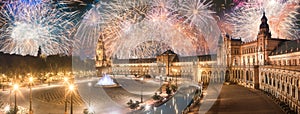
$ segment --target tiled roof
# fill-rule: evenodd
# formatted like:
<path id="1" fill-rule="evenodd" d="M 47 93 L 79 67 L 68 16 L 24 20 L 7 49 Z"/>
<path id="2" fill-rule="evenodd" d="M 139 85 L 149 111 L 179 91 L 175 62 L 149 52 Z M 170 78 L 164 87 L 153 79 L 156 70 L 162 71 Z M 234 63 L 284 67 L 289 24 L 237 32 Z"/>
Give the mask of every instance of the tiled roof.
<path id="1" fill-rule="evenodd" d="M 270 56 L 275 55 L 285 54 L 289 53 L 298 52 L 300 51 L 300 39 L 296 40 L 286 41 L 280 43 L 277 48 L 270 53 Z"/>
<path id="2" fill-rule="evenodd" d="M 167 54 L 172 55 L 170 54 L 175 54 L 172 50 L 168 50 L 163 53 L 161 54 L 163 55 Z"/>

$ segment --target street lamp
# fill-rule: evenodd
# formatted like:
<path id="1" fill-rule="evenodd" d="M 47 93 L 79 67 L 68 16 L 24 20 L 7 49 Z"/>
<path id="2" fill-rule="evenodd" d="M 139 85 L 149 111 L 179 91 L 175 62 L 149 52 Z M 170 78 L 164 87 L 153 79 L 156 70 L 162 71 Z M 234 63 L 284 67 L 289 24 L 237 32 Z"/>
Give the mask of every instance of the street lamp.
<path id="1" fill-rule="evenodd" d="M 88 108 L 84 109 L 84 114 L 94 114 L 95 113 L 92 107 L 91 106 L 91 96 L 89 96 L 88 101 Z M 92 82 L 88 82 L 89 91 L 89 95 L 91 92 Z"/>
<path id="2" fill-rule="evenodd" d="M 15 94 L 15 101 L 14 110 L 14 114 L 17 114 L 17 90 L 19 89 L 19 85 L 17 84 L 15 84 L 13 88 L 14 88 Z"/>
<path id="3" fill-rule="evenodd" d="M 92 83 L 90 82 L 88 83 L 89 89 L 89 95 L 90 93 L 89 100 L 89 104 L 88 102 L 89 108 L 91 107 L 90 104 L 91 100 L 90 102 L 91 96 L 91 89 Z"/>
<path id="4" fill-rule="evenodd" d="M 30 77 L 29 80 L 30 94 L 30 103 L 29 114 L 33 114 L 32 105 L 32 87 L 33 81 L 33 77 Z"/>
<path id="5" fill-rule="evenodd" d="M 12 97 L 11 99 L 12 91 L 12 83 L 10 81 L 9 86 L 10 90 L 10 94 L 9 97 L 10 95 L 9 103 L 11 107 L 12 104 Z"/>
<path id="6" fill-rule="evenodd" d="M 162 92 L 162 75 L 160 75 L 160 95 Z"/>
<path id="7" fill-rule="evenodd" d="M 2 91 L 5 91 L 4 79 L 6 78 L 5 74 L 2 74 L 2 78 L 3 76 L 2 81 Z"/>
<path id="8" fill-rule="evenodd" d="M 7 113 L 10 111 L 10 105 L 6 105 L 4 108 L 4 112 Z"/>
<path id="9" fill-rule="evenodd" d="M 64 77 L 64 84 L 68 83 L 68 77 Z"/>
<path id="10" fill-rule="evenodd" d="M 177 73 L 177 69 L 173 70 L 175 71 L 175 74 L 176 78 L 175 76 L 176 88 L 178 86 L 177 83 L 177 77 L 178 79 Z"/>
<path id="11" fill-rule="evenodd" d="M 66 84 L 68 84 L 68 78 L 66 77 L 64 77 L 64 81 L 65 89 L 65 114 L 67 114 L 67 89 L 66 86 L 67 88 Z"/>
<path id="12" fill-rule="evenodd" d="M 69 85 L 69 91 L 71 92 L 70 95 L 71 99 L 71 103 L 70 114 L 73 114 L 73 93 L 75 88 L 74 85 Z"/>
<path id="13" fill-rule="evenodd" d="M 142 83 L 141 90 L 141 103 L 143 103 L 143 78 L 141 78 L 141 85 Z"/>

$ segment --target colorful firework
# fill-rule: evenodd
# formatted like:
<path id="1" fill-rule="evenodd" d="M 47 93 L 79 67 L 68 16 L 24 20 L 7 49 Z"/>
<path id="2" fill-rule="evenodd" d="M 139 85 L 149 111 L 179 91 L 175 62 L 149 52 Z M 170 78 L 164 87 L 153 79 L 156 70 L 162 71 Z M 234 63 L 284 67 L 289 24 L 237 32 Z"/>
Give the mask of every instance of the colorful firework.
<path id="1" fill-rule="evenodd" d="M 209 8 L 212 6 L 212 1 L 210 1 L 207 3 L 206 3 L 207 1 L 205 0 L 185 0 L 187 1 L 183 1 L 180 5 L 179 11 L 181 15 L 182 15 L 186 18 L 188 18 L 183 22 L 188 23 L 189 23 L 190 26 L 194 26 L 201 27 L 200 30 L 206 30 L 208 29 L 203 29 L 209 27 L 209 22 L 206 21 L 210 20 L 214 20 L 213 16 L 212 15 L 214 12 L 208 9 Z"/>
<path id="2" fill-rule="evenodd" d="M 92 6 L 94 7 L 89 10 L 89 11 L 85 13 L 84 17 L 81 21 L 81 23 L 78 28 L 78 30 L 75 35 L 75 39 L 77 39 L 76 46 L 73 47 L 88 48 L 91 46 L 93 46 L 94 49 L 98 41 L 101 24 L 103 20 L 103 16 L 102 15 L 99 11 L 98 8 L 100 7 L 96 6 Z M 87 39 L 88 38 L 90 39 Z"/>
<path id="3" fill-rule="evenodd" d="M 212 15 L 213 12 L 208 9 L 211 5 L 205 1 L 190 1 L 185 3 L 184 1 L 176 1 L 156 0 L 152 1 L 136 0 L 129 0 L 121 1 L 117 0 L 104 3 L 103 2 L 96 6 L 99 13 L 102 14 L 101 23 L 99 27 L 99 32 L 90 30 L 90 29 L 83 30 L 78 29 L 78 31 L 83 31 L 87 34 L 94 34 L 94 36 L 88 36 L 86 37 L 80 36 L 76 39 L 84 38 L 88 44 L 93 42 L 100 37 L 100 38 L 104 43 L 105 52 L 108 57 L 128 58 L 143 57 L 153 57 L 158 54 L 151 51 L 145 51 L 148 50 L 157 50 L 152 48 L 163 49 L 156 52 L 162 52 L 167 49 L 158 47 L 169 47 L 177 53 L 181 55 L 189 55 L 208 54 L 209 52 L 206 41 L 212 41 L 213 38 L 217 39 L 220 32 L 215 19 Z M 194 14 L 190 14 L 192 7 L 187 5 L 192 2 L 197 2 L 198 13 Z M 82 21 L 80 26 L 89 24 L 86 21 Z M 184 5 L 180 6 L 178 2 L 186 4 Z M 86 18 L 90 18 L 88 12 Z M 158 42 L 163 44 L 154 44 Z M 93 26 L 88 28 L 94 28 Z M 84 33 L 82 32 L 78 34 Z"/>
<path id="4" fill-rule="evenodd" d="M 227 15 L 226 16 L 226 22 L 234 28 L 230 30 L 233 32 L 233 37 L 238 37 L 242 38 L 243 41 L 248 41 L 255 40 L 259 28 L 258 28 L 261 22 L 260 21 L 263 11 L 265 11 L 266 15 L 269 20 L 270 29 L 272 34 L 272 37 L 288 39 L 299 39 L 299 30 L 296 29 L 300 27 L 299 26 L 296 21 L 298 20 L 296 16 L 297 15 L 299 15 L 299 11 L 296 10 L 299 9 L 299 4 L 291 0 L 292 1 L 276 0 L 272 0 L 266 1 L 256 0 L 254 1 L 246 2 L 245 1 L 243 6 L 237 8 L 231 13 Z"/>
<path id="5" fill-rule="evenodd" d="M 6 53 L 24 55 L 32 55 L 37 56 L 39 47 L 41 47 L 42 54 L 46 55 L 59 54 L 69 54 L 69 50 L 73 41 L 70 38 L 71 34 L 74 24 L 66 19 L 67 15 L 59 11 L 54 9 L 51 5 L 50 1 L 32 0 L 22 0 L 16 1 L 10 0 L 12 1 L 3 1 L 0 15 L 0 38 L 1 42 L 0 47 L 0 51 Z"/>

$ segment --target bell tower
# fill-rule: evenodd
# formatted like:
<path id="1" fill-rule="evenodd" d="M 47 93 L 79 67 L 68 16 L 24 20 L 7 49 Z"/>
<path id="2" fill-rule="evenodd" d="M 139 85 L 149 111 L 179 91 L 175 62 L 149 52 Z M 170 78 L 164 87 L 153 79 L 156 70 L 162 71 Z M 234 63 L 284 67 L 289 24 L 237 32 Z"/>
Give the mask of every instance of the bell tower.
<path id="1" fill-rule="evenodd" d="M 269 30 L 268 20 L 266 16 L 265 17 L 265 12 L 263 12 L 263 15 L 261 19 L 261 23 L 259 28 L 259 32 L 258 35 L 263 34 L 269 38 L 271 38 L 271 32 Z"/>
<path id="2" fill-rule="evenodd" d="M 261 23 L 259 27 L 259 31 L 257 37 L 257 50 L 258 48 L 257 52 L 257 56 L 256 60 L 258 60 L 257 64 L 258 63 L 260 65 L 265 65 L 266 62 L 268 58 L 267 48 L 268 46 L 268 39 L 271 39 L 271 33 L 269 29 L 268 20 L 266 16 L 265 17 L 265 12 L 263 12 L 263 15 L 261 19 Z"/>
<path id="3" fill-rule="evenodd" d="M 105 50 L 104 46 L 103 37 L 101 33 L 100 32 L 100 36 L 98 40 L 96 52 L 96 67 L 103 67 L 107 66 L 106 59 Z"/>

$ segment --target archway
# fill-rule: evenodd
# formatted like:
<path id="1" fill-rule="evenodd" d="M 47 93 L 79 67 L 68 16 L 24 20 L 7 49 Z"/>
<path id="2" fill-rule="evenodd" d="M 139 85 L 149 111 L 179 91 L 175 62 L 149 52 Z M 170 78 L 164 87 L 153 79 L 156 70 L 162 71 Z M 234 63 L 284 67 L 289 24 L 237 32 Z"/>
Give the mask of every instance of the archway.
<path id="1" fill-rule="evenodd" d="M 268 84 L 268 80 L 267 73 L 263 73 L 265 74 L 265 84 Z"/>
<path id="2" fill-rule="evenodd" d="M 249 81 L 249 71 L 246 71 L 246 81 Z"/>
<path id="3" fill-rule="evenodd" d="M 213 82 L 217 82 L 218 80 L 218 75 L 217 71 L 214 71 L 213 76 Z"/>
<path id="4" fill-rule="evenodd" d="M 208 71 L 208 80 L 207 78 L 208 82 L 209 84 L 212 78 L 212 71 Z"/>
<path id="5" fill-rule="evenodd" d="M 251 71 L 250 80 L 251 81 L 255 80 L 254 79 L 254 71 Z"/>
<path id="6" fill-rule="evenodd" d="M 207 73 L 204 71 L 202 71 L 201 74 L 201 81 L 205 84 L 207 84 L 208 80 L 207 82 Z"/>
<path id="7" fill-rule="evenodd" d="M 241 74 L 240 70 L 237 70 L 237 75 L 239 81 L 241 78 Z"/>
<path id="8" fill-rule="evenodd" d="M 265 82 L 263 76 L 265 75 L 263 74 L 265 73 L 261 72 L 259 78 L 260 82 L 264 83 Z"/>
<path id="9" fill-rule="evenodd" d="M 221 71 L 220 73 L 220 77 L 219 75 L 220 79 L 219 82 L 223 82 L 225 78 L 224 73 L 224 71 Z"/>
<path id="10" fill-rule="evenodd" d="M 229 82 L 230 80 L 230 75 L 229 77 L 230 74 L 228 70 L 226 70 L 225 79 L 226 82 Z"/>

